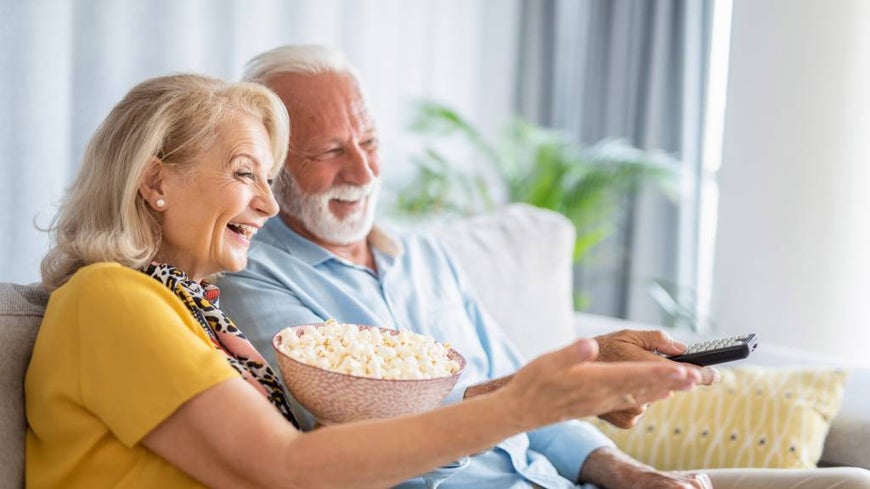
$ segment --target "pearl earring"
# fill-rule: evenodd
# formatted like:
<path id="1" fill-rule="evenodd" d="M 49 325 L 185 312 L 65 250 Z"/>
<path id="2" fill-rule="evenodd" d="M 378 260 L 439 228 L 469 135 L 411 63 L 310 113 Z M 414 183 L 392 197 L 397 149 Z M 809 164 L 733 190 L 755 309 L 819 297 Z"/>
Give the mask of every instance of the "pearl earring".
<path id="1" fill-rule="evenodd" d="M 159 198 L 155 201 L 155 206 L 159 209 L 161 209 L 165 207 L 166 205 L 165 199 Z"/>

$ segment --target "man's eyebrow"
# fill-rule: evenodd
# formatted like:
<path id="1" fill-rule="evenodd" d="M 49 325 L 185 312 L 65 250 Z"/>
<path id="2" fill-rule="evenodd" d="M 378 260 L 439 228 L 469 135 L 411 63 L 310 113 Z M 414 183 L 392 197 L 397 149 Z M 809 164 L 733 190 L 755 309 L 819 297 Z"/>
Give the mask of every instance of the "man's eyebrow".
<path id="1" fill-rule="evenodd" d="M 307 146 L 301 145 L 295 145 L 291 144 L 288 150 L 289 152 L 305 156 L 310 156 L 315 155 L 323 151 L 322 149 L 311 149 Z"/>

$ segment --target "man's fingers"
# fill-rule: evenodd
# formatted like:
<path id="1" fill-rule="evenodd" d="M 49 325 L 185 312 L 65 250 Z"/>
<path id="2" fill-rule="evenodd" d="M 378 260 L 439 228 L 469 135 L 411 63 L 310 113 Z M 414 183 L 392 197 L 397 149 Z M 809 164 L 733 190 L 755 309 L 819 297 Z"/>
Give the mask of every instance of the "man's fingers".
<path id="1" fill-rule="evenodd" d="M 636 425 L 638 421 L 646 411 L 648 404 L 643 404 L 637 407 L 632 407 L 616 411 L 614 411 L 600 415 L 599 418 L 618 428 L 627 429 Z"/>
<path id="2" fill-rule="evenodd" d="M 674 339 L 667 333 L 661 330 L 643 332 L 641 337 L 643 342 L 642 346 L 649 351 L 657 351 L 669 355 L 675 355 L 687 351 L 688 345 Z"/>
<path id="3" fill-rule="evenodd" d="M 660 330 L 622 330 L 597 337 L 602 344 L 602 350 L 607 350 L 613 356 L 604 359 L 611 361 L 616 360 L 633 360 L 650 359 L 647 352 L 658 352 L 668 355 L 675 355 L 685 352 L 688 347 L 685 343 L 674 340 L 667 332 Z M 629 345 L 638 349 L 633 352 L 622 347 Z"/>

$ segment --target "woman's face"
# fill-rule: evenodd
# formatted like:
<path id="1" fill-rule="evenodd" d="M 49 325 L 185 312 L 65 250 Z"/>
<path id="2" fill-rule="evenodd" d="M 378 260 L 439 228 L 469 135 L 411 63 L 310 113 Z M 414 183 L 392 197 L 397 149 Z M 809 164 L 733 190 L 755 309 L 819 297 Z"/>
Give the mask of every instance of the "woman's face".
<path id="1" fill-rule="evenodd" d="M 278 207 L 271 191 L 268 174 L 274 165 L 268 132 L 256 117 L 240 114 L 219 125 L 213 144 L 194 157 L 192 163 L 180 169 L 165 165 L 161 171 L 160 186 L 165 204 L 162 214 L 162 239 L 156 260 L 175 266 L 197 281 L 208 275 L 223 271 L 239 271 L 245 267 L 251 238 L 267 219 L 277 213 Z"/>

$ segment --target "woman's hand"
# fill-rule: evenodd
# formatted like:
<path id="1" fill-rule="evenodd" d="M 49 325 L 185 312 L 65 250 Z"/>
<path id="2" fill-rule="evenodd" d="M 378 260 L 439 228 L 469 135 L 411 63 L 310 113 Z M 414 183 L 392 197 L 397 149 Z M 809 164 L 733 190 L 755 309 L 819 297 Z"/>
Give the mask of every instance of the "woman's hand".
<path id="1" fill-rule="evenodd" d="M 539 357 L 517 372 L 509 382 L 494 394 L 504 397 L 505 402 L 512 403 L 516 415 L 531 429 L 545 424 L 628 409 L 639 409 L 647 403 L 668 397 L 676 390 L 689 390 L 702 380 L 697 369 L 673 362 L 625 362 L 607 363 L 595 362 L 599 355 L 598 343 L 591 339 L 582 339 L 564 348 Z"/>

